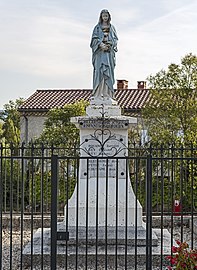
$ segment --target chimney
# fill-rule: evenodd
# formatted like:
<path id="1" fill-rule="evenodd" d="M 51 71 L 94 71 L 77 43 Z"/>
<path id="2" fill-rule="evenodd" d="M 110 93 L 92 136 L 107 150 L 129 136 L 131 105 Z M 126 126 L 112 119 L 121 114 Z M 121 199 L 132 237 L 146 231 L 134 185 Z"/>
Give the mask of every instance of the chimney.
<path id="1" fill-rule="evenodd" d="M 137 89 L 146 89 L 146 81 L 138 81 L 137 84 Z"/>
<path id="2" fill-rule="evenodd" d="M 117 90 L 129 89 L 128 88 L 128 81 L 126 80 L 117 80 Z"/>

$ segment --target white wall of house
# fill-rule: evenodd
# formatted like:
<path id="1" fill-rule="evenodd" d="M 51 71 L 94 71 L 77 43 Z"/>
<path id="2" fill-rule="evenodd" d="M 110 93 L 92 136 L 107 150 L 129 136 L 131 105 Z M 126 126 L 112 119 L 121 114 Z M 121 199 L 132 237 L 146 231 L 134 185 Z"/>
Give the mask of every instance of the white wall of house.
<path id="1" fill-rule="evenodd" d="M 20 121 L 21 132 L 20 139 L 21 137 L 21 142 L 25 142 L 26 143 L 30 141 L 30 140 L 34 140 L 39 137 L 43 130 L 44 126 L 44 122 L 46 121 L 47 117 L 45 116 L 35 116 L 29 115 L 31 116 L 26 115 L 28 116 L 21 116 Z"/>

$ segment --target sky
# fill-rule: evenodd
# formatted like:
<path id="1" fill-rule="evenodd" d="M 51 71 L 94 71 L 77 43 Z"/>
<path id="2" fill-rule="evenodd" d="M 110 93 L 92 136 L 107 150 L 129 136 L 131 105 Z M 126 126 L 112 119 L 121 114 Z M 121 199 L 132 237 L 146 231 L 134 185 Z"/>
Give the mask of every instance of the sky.
<path id="1" fill-rule="evenodd" d="M 89 0 L 0 0 L 0 109 L 11 100 L 21 97 L 26 99 L 38 89 L 92 89 L 92 69 L 90 42 L 93 28 L 97 23 L 101 9 L 108 9 L 112 18 L 111 22 L 115 27 L 119 38 L 116 58 L 115 79 L 125 79 L 129 81 L 129 88 L 136 88 L 138 81 L 146 80 L 149 75 L 153 75 L 162 69 L 166 69 L 169 64 L 174 63 L 179 64 L 182 57 L 189 53 L 196 54 L 197 46 L 197 0 Z"/>

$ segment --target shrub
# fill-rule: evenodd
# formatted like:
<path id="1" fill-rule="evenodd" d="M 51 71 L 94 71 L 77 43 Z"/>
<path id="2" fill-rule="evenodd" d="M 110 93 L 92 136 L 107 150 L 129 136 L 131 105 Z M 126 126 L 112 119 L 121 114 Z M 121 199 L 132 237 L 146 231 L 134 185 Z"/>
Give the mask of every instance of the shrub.
<path id="1" fill-rule="evenodd" d="M 172 247 L 172 251 L 173 255 L 171 256 L 167 256 L 166 259 L 170 262 L 172 266 L 168 266 L 167 269 L 188 270 L 197 269 L 197 249 L 193 250 L 191 250 L 189 249 L 189 245 L 185 242 L 181 243 L 180 241 L 176 241 L 176 242 L 178 246 L 174 246 Z"/>

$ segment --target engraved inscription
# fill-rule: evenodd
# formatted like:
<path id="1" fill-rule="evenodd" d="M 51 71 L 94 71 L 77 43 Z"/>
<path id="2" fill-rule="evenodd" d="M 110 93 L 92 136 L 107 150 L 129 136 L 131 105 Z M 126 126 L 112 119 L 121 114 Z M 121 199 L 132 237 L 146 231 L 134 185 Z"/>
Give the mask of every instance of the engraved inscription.
<path id="1" fill-rule="evenodd" d="M 125 139 L 126 141 L 126 136 L 119 135 L 115 134 L 111 140 L 105 142 L 106 137 L 98 138 L 98 140 L 92 139 L 91 135 L 86 135 L 82 136 L 83 145 L 81 148 L 81 152 L 82 156 L 86 156 L 88 157 L 87 161 L 86 159 L 81 160 L 82 164 L 81 176 L 86 178 L 88 174 L 88 178 L 95 177 L 102 177 L 123 178 L 125 177 L 125 173 L 126 161 L 123 159 L 118 159 L 118 157 L 124 157 L 126 154 L 126 150 L 124 145 Z M 115 158 L 113 158 L 113 154 L 114 154 Z M 114 153 L 118 153 L 116 155 Z M 104 149 L 103 151 L 102 146 Z"/>
<path id="2" fill-rule="evenodd" d="M 121 120 L 113 119 L 113 118 L 102 120 L 104 119 L 95 119 L 89 118 L 91 119 L 81 119 L 79 122 L 80 128 L 84 128 L 101 129 L 128 129 L 129 121 L 127 120 Z"/>

